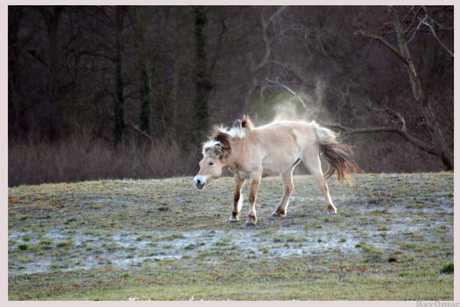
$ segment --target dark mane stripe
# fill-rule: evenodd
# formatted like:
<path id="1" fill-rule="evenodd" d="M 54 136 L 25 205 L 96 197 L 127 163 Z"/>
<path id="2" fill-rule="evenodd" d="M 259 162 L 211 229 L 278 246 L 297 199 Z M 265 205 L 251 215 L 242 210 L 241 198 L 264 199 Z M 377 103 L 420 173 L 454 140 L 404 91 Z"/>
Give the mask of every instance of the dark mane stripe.
<path id="1" fill-rule="evenodd" d="M 226 158 L 230 155 L 231 151 L 231 136 L 228 134 L 219 130 L 216 126 L 213 135 L 209 138 L 210 140 L 203 145 L 203 155 L 212 157 L 218 159 L 222 158 Z"/>
<path id="2" fill-rule="evenodd" d="M 209 137 L 209 141 L 203 145 L 203 154 L 218 159 L 222 158 L 226 158 L 230 155 L 231 151 L 231 141 L 235 138 L 242 138 L 249 132 L 253 129 L 253 125 L 248 116 L 244 116 L 242 119 L 236 120 L 233 124 L 231 128 L 217 127 L 219 126 L 214 127 L 213 134 Z"/>
<path id="3" fill-rule="evenodd" d="M 231 151 L 231 148 L 230 135 L 226 133 L 221 132 L 217 132 L 219 133 L 214 137 L 214 141 L 219 142 L 214 146 L 220 157 L 225 158 L 229 156 Z"/>

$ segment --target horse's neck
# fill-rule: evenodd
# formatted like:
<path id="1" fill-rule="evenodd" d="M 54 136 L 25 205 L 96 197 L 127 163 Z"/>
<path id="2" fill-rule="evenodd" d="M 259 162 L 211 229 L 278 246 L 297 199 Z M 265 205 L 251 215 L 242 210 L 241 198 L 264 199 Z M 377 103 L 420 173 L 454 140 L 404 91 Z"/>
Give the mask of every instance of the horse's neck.
<path id="1" fill-rule="evenodd" d="M 247 143 L 249 140 L 247 136 L 242 139 L 234 139 L 231 144 L 231 152 L 230 154 L 225 161 L 222 161 L 223 167 L 228 167 L 231 169 L 237 169 L 240 161 L 243 159 L 246 152 Z"/>

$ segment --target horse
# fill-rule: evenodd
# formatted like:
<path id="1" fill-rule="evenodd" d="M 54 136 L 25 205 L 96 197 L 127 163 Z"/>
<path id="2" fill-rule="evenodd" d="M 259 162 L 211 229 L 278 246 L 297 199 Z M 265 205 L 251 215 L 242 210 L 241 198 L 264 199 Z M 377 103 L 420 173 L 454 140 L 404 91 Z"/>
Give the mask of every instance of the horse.
<path id="1" fill-rule="evenodd" d="M 243 200 L 241 192 L 246 180 L 250 179 L 249 202 L 249 211 L 246 226 L 256 225 L 257 219 L 255 207 L 258 189 L 262 178 L 280 174 L 284 188 L 284 194 L 278 207 L 271 215 L 275 217 L 286 217 L 290 197 L 294 188 L 292 173 L 297 165 L 302 162 L 314 178 L 326 200 L 328 212 L 337 212 L 329 194 L 326 179 L 335 174 L 339 183 L 345 178 L 350 179 L 349 173 L 363 172 L 354 160 L 351 146 L 341 143 L 337 139 L 338 135 L 329 129 L 321 126 L 314 122 L 277 122 L 255 128 L 247 115 L 242 118 L 235 121 L 231 127 L 216 126 L 208 141 L 202 145 L 203 159 L 199 162 L 200 170 L 192 181 L 198 189 L 203 189 L 213 181 L 220 177 L 224 168 L 228 168 L 234 175 L 235 184 L 233 210 L 229 219 L 231 223 L 239 220 L 238 215 L 242 208 Z M 320 153 L 328 163 L 328 168 L 324 176 L 321 166 Z"/>

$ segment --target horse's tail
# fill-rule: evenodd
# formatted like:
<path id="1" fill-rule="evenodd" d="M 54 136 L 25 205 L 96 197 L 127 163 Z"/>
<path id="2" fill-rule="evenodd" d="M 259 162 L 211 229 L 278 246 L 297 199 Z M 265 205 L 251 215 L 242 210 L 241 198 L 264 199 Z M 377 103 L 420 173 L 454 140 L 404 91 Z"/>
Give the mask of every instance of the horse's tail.
<path id="1" fill-rule="evenodd" d="M 327 128 L 319 126 L 318 124 L 313 121 L 310 124 L 314 130 L 320 146 L 320 151 L 322 155 L 328 163 L 328 168 L 324 176 L 325 179 L 329 178 L 335 173 L 339 182 L 342 182 L 345 177 L 351 184 L 349 173 L 364 172 L 353 159 L 353 154 L 352 147 L 348 145 L 337 142 L 337 136 L 334 132 Z"/>

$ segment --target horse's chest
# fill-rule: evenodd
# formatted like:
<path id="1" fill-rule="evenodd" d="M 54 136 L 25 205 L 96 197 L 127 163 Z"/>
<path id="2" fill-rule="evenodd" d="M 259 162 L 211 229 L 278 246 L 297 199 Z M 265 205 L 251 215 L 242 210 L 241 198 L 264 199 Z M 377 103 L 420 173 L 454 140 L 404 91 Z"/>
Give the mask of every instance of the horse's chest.
<path id="1" fill-rule="evenodd" d="M 229 169 L 234 175 L 238 175 L 241 179 L 249 179 L 249 173 L 242 170 L 238 168 L 234 167 L 235 168 L 229 168 Z"/>
<path id="2" fill-rule="evenodd" d="M 242 179 L 249 179 L 249 173 L 245 172 L 241 170 L 240 170 L 237 172 L 239 177 Z"/>

